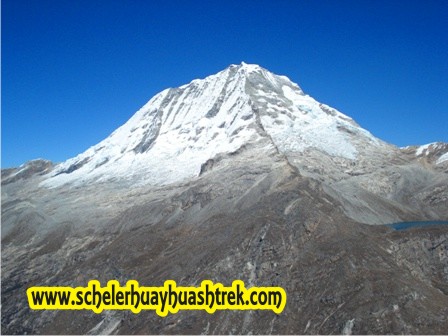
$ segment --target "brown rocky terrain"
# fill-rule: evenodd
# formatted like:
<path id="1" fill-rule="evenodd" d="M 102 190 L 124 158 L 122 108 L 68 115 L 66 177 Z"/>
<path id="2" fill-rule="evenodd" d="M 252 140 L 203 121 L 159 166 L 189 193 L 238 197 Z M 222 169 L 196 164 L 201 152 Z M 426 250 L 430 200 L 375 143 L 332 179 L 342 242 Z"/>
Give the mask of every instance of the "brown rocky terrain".
<path id="1" fill-rule="evenodd" d="M 248 150 L 235 157 L 227 157 L 195 181 L 166 188 L 143 188 L 99 191 L 92 188 L 46 191 L 46 198 L 59 201 L 49 202 L 41 197 L 42 189 L 27 195 L 17 181 L 3 186 L 3 192 L 15 192 L 19 200 L 3 203 L 2 274 L 2 333 L 73 334 L 110 332 L 124 334 L 234 333 L 281 334 L 302 333 L 337 334 L 350 332 L 355 334 L 426 333 L 444 334 L 448 327 L 448 227 L 444 226 L 396 231 L 390 228 L 356 223 L 344 214 L 342 204 L 327 194 L 319 181 L 304 177 L 281 156 L 273 153 L 258 166 L 246 164 L 258 153 Z M 162 319 L 153 312 L 142 312 L 137 315 L 130 312 L 109 311 L 98 314 L 88 311 L 30 311 L 24 291 L 32 285 L 86 286 L 89 279 L 98 279 L 104 284 L 111 279 L 117 279 L 123 284 L 130 279 L 136 279 L 143 285 L 162 285 L 165 279 L 175 279 L 179 285 L 192 286 L 207 278 L 228 285 L 235 279 L 242 279 L 249 286 L 282 286 L 287 292 L 287 306 L 281 314 L 259 311 L 221 311 L 211 315 L 201 311 L 185 311 Z M 13 229 L 6 224 L 14 222 Z"/>

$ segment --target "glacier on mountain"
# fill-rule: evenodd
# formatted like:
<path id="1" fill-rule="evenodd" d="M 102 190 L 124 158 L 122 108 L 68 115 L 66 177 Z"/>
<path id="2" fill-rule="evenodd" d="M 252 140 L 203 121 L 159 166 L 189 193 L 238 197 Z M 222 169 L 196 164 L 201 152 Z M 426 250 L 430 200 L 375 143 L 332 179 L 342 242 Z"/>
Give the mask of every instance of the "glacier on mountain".
<path id="1" fill-rule="evenodd" d="M 357 160 L 360 139 L 375 146 L 381 142 L 356 124 L 352 119 L 304 94 L 300 87 L 284 76 L 276 75 L 257 65 L 243 63 L 239 65 L 233 65 L 218 73 L 201 80 L 197 79 L 178 88 L 166 89 L 153 97 L 122 126 L 101 142 L 75 157 L 59 164 L 42 184 L 48 187 L 56 187 L 69 182 L 73 185 L 117 179 L 127 180 L 131 183 L 163 185 L 197 176 L 203 163 L 219 154 L 234 152 L 244 145 L 269 140 L 269 146 L 285 153 L 300 153 L 311 147 L 326 154 L 351 160 Z"/>

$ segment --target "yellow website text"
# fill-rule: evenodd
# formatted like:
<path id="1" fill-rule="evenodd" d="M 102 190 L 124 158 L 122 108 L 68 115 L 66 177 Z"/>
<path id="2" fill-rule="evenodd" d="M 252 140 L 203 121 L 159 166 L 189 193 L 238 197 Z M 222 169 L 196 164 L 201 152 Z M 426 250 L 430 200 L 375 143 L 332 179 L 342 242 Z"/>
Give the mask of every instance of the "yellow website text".
<path id="1" fill-rule="evenodd" d="M 218 310 L 271 310 L 278 314 L 282 312 L 286 304 L 286 291 L 280 287 L 253 287 L 246 289 L 243 280 L 234 280 L 231 287 L 225 287 L 220 283 L 215 284 L 209 280 L 204 280 L 199 287 L 177 287 L 176 282 L 172 280 L 165 281 L 163 287 L 140 287 L 136 280 L 129 280 L 123 288 L 117 280 L 110 280 L 105 287 L 101 287 L 99 280 L 90 280 L 87 287 L 32 287 L 27 289 L 27 295 L 30 308 L 36 310 L 55 310 L 59 309 L 68 310 L 76 310 L 89 309 L 99 314 L 104 310 L 130 310 L 136 314 L 143 310 L 154 310 L 160 316 L 165 317 L 169 313 L 175 314 L 180 310 L 204 310 L 211 314 Z"/>

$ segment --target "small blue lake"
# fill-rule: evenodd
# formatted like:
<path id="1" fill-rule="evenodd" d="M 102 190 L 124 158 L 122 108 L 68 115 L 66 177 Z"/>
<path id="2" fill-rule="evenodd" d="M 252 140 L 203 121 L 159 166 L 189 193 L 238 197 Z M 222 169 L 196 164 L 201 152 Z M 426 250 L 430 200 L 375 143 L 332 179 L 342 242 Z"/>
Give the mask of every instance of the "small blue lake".
<path id="1" fill-rule="evenodd" d="M 390 224 L 386 225 L 393 228 L 396 230 L 403 230 L 415 227 L 437 226 L 442 225 L 448 225 L 448 221 L 418 221 L 414 222 L 402 222 Z"/>

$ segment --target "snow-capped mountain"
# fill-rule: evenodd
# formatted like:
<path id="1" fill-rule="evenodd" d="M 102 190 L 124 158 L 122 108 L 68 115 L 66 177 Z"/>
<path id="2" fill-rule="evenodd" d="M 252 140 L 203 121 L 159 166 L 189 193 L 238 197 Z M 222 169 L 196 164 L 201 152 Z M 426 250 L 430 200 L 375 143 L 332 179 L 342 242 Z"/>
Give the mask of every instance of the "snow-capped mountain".
<path id="1" fill-rule="evenodd" d="M 202 164 L 219 154 L 234 152 L 244 145 L 262 142 L 264 146 L 276 148 L 284 154 L 302 153 L 309 148 L 331 156 L 349 160 L 356 160 L 359 154 L 370 147 L 382 147 L 386 145 L 357 125 L 352 119 L 332 108 L 317 101 L 303 92 L 299 86 L 284 76 L 278 76 L 257 65 L 243 64 L 233 65 L 218 73 L 201 80 L 195 80 L 178 88 L 167 89 L 156 95 L 122 126 L 101 142 L 79 155 L 57 166 L 44 182 L 44 186 L 55 187 L 68 182 L 76 184 L 120 178 L 139 183 L 162 185 L 198 175 Z"/>
<path id="2" fill-rule="evenodd" d="M 286 77 L 275 75 L 258 65 L 234 65 L 215 75 L 157 94 L 126 123 L 101 142 L 76 157 L 55 166 L 47 160 L 33 160 L 17 168 L 2 170 L 1 206 L 2 244 L 2 330 L 7 334 L 183 334 L 331 334 L 345 332 L 359 334 L 442 334 L 447 330 L 448 284 L 448 226 L 444 224 L 399 231 L 380 224 L 415 221 L 448 221 L 448 144 L 438 143 L 417 147 L 397 148 L 376 138 L 340 112 L 311 98 Z M 124 284 L 131 278 L 146 286 L 161 284 L 168 278 L 183 286 L 195 285 L 207 278 L 230 286 L 231 279 L 240 279 L 250 286 L 281 286 L 288 294 L 288 302 L 281 316 L 268 311 L 223 311 L 218 314 L 190 311 L 162 318 L 149 312 L 136 315 L 125 311 L 105 311 L 99 315 L 84 311 L 30 311 L 25 292 L 31 285 L 84 287 L 91 278 L 104 284 L 113 278 Z"/>

